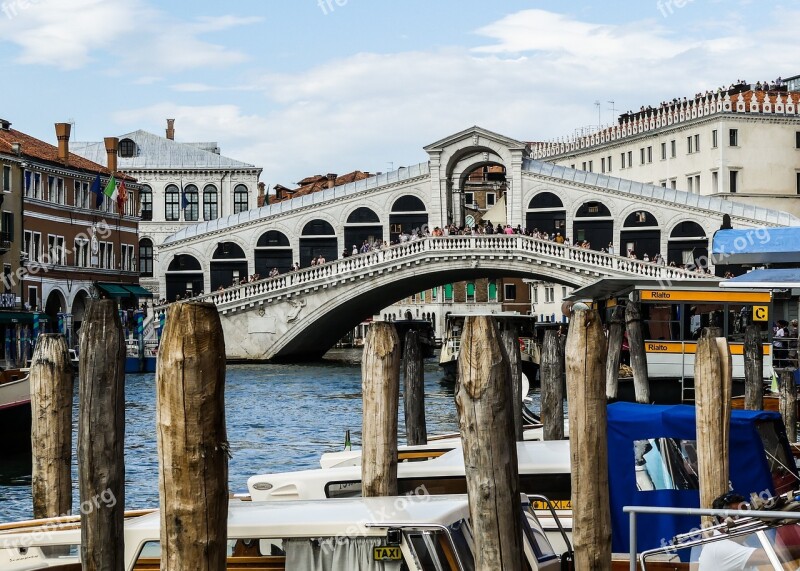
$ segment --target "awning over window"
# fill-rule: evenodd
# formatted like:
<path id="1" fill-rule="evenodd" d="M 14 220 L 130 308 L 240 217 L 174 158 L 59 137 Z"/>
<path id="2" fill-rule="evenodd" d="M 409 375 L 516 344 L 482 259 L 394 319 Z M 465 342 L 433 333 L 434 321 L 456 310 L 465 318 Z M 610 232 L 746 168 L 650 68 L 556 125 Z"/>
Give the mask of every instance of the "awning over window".
<path id="1" fill-rule="evenodd" d="M 144 297 L 152 298 L 154 294 L 138 285 L 129 284 L 96 283 L 98 288 L 112 298 L 124 298 L 135 297 L 139 298 Z"/>
<path id="2" fill-rule="evenodd" d="M 12 311 L 0 311 L 0 324 L 18 323 L 29 324 L 33 323 L 34 312 Z M 39 320 L 43 323 L 48 320 L 48 316 L 43 313 L 39 313 Z"/>

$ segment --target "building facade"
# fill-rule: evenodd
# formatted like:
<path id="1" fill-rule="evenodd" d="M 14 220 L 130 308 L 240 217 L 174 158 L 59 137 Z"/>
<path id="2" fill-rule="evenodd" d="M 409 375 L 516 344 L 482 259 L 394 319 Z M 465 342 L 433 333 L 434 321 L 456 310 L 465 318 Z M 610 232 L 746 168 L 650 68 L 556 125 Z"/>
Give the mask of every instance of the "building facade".
<path id="1" fill-rule="evenodd" d="M 165 292 L 159 290 L 159 247 L 165 238 L 187 226 L 244 212 L 257 206 L 259 188 L 258 181 L 262 169 L 221 155 L 217 143 L 183 143 L 175 140 L 174 120 L 168 120 L 165 137 L 139 130 L 119 137 L 118 162 L 121 169 L 138 180 L 142 186 L 140 202 L 141 216 L 137 246 L 141 283 L 158 297 L 165 297 Z M 72 145 L 74 152 L 92 161 L 100 161 L 105 155 L 104 144 L 91 142 Z"/>
<path id="2" fill-rule="evenodd" d="M 52 145 L 11 128 L 9 122 L 3 120 L 0 124 L 0 153 L 3 158 L 3 173 L 10 183 L 9 197 L 17 195 L 17 201 L 9 200 L 8 207 L 19 208 L 18 212 L 7 211 L 4 190 L 2 228 L 10 249 L 3 257 L 5 298 L 3 308 L 21 311 L 16 323 L 33 323 L 35 313 L 41 331 L 65 332 L 71 345 L 75 345 L 88 298 L 106 296 L 106 287 L 122 286 L 125 302 L 135 307 L 138 288 L 137 247 L 139 186 L 134 179 L 118 171 L 115 163 L 117 139 L 107 138 L 109 166 L 101 166 L 69 151 L 70 124 L 56 124 L 57 145 Z M 114 200 L 102 194 L 113 174 L 123 197 Z M 6 353 L 10 345 L 6 334 Z"/>

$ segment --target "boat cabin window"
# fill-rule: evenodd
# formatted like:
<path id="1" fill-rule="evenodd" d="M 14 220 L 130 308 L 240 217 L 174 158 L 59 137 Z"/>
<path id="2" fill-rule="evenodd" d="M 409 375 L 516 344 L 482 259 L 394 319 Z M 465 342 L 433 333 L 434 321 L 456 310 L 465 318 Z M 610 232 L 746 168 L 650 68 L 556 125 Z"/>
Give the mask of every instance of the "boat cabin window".
<path id="1" fill-rule="evenodd" d="M 654 304 L 642 304 L 642 315 L 645 328 L 643 332 L 645 339 L 654 340 L 675 341 L 681 339 L 680 324 L 680 306 L 676 304 L 666 304 L 662 305 Z"/>
<path id="2" fill-rule="evenodd" d="M 462 559 L 460 552 L 457 559 L 456 552 L 447 535 L 442 531 L 436 531 L 420 531 L 408 532 L 406 536 L 420 565 L 421 571 L 456 571 L 460 569 L 458 561 L 462 562 L 464 571 L 473 571 L 475 567 L 474 560 L 470 551 L 467 558 Z"/>
<path id="3" fill-rule="evenodd" d="M 634 451 L 636 482 L 638 491 L 673 490 L 699 490 L 697 467 L 696 441 L 673 438 L 659 438 L 633 441 Z"/>
<path id="4" fill-rule="evenodd" d="M 248 539 L 228 539 L 227 544 L 227 569 L 249 569 L 261 571 L 282 571 L 289 568 L 286 563 L 286 557 L 283 548 L 283 542 L 280 538 L 270 539 L 246 538 Z M 151 541 L 144 544 L 133 567 L 134 571 L 160 571 L 161 546 L 159 541 Z"/>
<path id="5" fill-rule="evenodd" d="M 798 488 L 798 480 L 793 469 L 794 461 L 785 447 L 780 434 L 784 431 L 782 427 L 777 426 L 775 421 L 757 423 L 756 427 L 764 446 L 776 496 Z"/>

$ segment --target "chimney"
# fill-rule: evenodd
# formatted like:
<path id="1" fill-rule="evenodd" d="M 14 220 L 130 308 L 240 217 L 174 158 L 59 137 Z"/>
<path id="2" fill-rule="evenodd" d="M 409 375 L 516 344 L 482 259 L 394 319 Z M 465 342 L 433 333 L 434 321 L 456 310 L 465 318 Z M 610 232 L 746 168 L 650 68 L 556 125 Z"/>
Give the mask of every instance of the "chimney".
<path id="1" fill-rule="evenodd" d="M 167 121 L 166 138 L 170 140 L 174 140 L 175 132 L 174 127 L 175 119 L 167 119 Z"/>
<path id="2" fill-rule="evenodd" d="M 11 146 L 12 148 L 12 152 L 18 156 L 21 156 L 22 152 L 22 146 L 20 142 L 13 142 Z"/>
<path id="3" fill-rule="evenodd" d="M 55 126 L 58 143 L 58 157 L 61 162 L 68 163 L 69 159 L 69 141 L 71 130 L 71 124 L 67 123 L 56 123 Z"/>
<path id="4" fill-rule="evenodd" d="M 7 131 L 11 130 L 10 129 L 11 124 L 9 121 L 0 118 L 0 130 Z"/>
<path id="5" fill-rule="evenodd" d="M 257 207 L 263 207 L 266 201 L 265 190 L 265 183 L 259 181 L 258 186 L 258 190 Z"/>
<path id="6" fill-rule="evenodd" d="M 119 139 L 115 137 L 104 138 L 105 147 L 107 155 L 107 166 L 110 171 L 113 174 L 117 172 L 117 165 L 118 153 Z"/>
<path id="7" fill-rule="evenodd" d="M 329 188 L 333 188 L 335 185 L 336 180 L 337 176 L 335 173 L 330 173 L 326 175 L 327 181 L 328 179 L 327 186 Z"/>

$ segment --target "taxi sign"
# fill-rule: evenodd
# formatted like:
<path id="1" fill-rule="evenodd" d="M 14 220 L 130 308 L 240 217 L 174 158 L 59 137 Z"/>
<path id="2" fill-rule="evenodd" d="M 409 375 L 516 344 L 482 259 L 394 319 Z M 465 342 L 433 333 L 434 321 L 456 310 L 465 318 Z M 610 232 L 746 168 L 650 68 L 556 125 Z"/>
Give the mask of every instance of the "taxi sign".
<path id="1" fill-rule="evenodd" d="M 551 500 L 550 502 L 555 510 L 567 510 L 571 509 L 571 500 Z M 548 504 L 543 501 L 531 501 L 531 507 L 536 510 L 544 510 L 549 509 Z"/>
<path id="2" fill-rule="evenodd" d="M 376 561 L 398 561 L 402 559 L 402 554 L 400 546 L 379 546 L 373 548 L 373 559 Z"/>
<path id="3" fill-rule="evenodd" d="M 768 321 L 768 306 L 753 306 L 753 321 Z"/>

